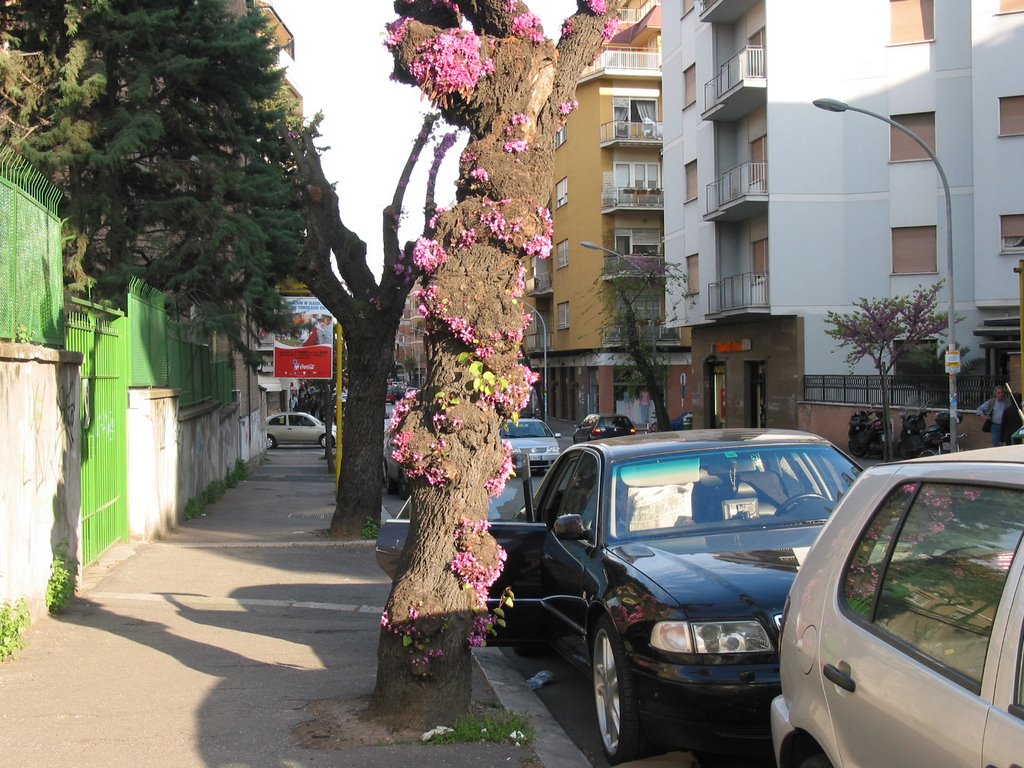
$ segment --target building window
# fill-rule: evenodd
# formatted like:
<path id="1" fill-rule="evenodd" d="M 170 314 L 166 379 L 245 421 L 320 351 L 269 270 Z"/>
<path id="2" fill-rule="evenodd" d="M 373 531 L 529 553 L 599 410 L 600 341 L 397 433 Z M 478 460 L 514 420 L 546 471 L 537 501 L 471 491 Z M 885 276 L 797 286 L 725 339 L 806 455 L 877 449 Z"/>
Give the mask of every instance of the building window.
<path id="1" fill-rule="evenodd" d="M 615 250 L 621 255 L 646 256 L 661 256 L 661 235 L 659 229 L 647 228 L 636 228 L 634 229 L 615 229 Z"/>
<path id="2" fill-rule="evenodd" d="M 568 201 L 568 179 L 564 178 L 556 183 L 556 208 L 566 205 Z"/>
<path id="3" fill-rule="evenodd" d="M 558 242 L 556 246 L 556 251 L 557 267 L 560 268 L 568 266 L 569 260 L 569 241 L 566 239 Z"/>
<path id="4" fill-rule="evenodd" d="M 921 227 L 900 227 L 892 229 L 892 274 L 937 273 L 936 246 L 936 226 L 923 226 Z"/>
<path id="5" fill-rule="evenodd" d="M 686 164 L 685 168 L 686 184 L 686 202 L 690 202 L 697 199 L 698 194 L 697 161 L 695 160 Z"/>
<path id="6" fill-rule="evenodd" d="M 768 239 L 765 238 L 751 242 L 752 254 L 752 272 L 763 275 L 768 273 Z"/>
<path id="7" fill-rule="evenodd" d="M 555 134 L 555 147 L 557 148 L 564 144 L 567 139 L 567 126 L 563 125 Z"/>
<path id="8" fill-rule="evenodd" d="M 697 296 L 700 292 L 699 259 L 699 254 L 691 254 L 686 257 L 686 287 L 685 296 Z"/>
<path id="9" fill-rule="evenodd" d="M 1017 253 L 1024 252 L 1024 214 L 1016 214 L 1014 215 L 1004 215 L 1000 216 L 1001 235 L 1001 251 L 1004 253 Z"/>
<path id="10" fill-rule="evenodd" d="M 1000 125 L 999 136 L 1024 135 L 1024 96 L 1010 96 L 999 98 L 999 115 Z"/>
<path id="11" fill-rule="evenodd" d="M 622 189 L 660 189 L 660 166 L 656 163 L 615 163 L 615 187 Z"/>
<path id="12" fill-rule="evenodd" d="M 682 5 L 682 17 L 685 17 L 694 8 L 695 0 L 683 0 Z"/>
<path id="13" fill-rule="evenodd" d="M 1024 0 L 1000 0 L 999 9 L 999 13 L 1024 12 Z"/>
<path id="14" fill-rule="evenodd" d="M 890 0 L 891 38 L 891 44 L 917 43 L 934 40 L 934 19 L 933 0 Z"/>
<path id="15" fill-rule="evenodd" d="M 890 162 L 923 160 L 930 159 L 924 149 L 915 141 L 897 128 L 890 126 Z M 890 116 L 893 120 L 903 125 L 921 138 L 934 152 L 935 144 L 935 112 L 898 115 Z"/>
<path id="16" fill-rule="evenodd" d="M 684 109 L 692 105 L 696 102 L 696 69 L 694 64 L 684 70 Z"/>
<path id="17" fill-rule="evenodd" d="M 569 302 L 562 302 L 557 304 L 558 320 L 558 329 L 567 329 L 569 326 Z"/>

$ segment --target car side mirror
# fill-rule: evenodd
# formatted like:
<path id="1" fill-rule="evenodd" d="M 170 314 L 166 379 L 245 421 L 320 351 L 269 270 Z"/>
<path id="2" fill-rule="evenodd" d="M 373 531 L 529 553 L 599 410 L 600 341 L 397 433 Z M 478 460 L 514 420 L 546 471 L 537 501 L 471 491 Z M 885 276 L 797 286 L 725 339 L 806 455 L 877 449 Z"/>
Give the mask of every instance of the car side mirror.
<path id="1" fill-rule="evenodd" d="M 554 433 L 554 435 L 555 438 L 561 438 L 562 436 L 563 435 L 559 432 Z"/>
<path id="2" fill-rule="evenodd" d="M 584 540 L 589 538 L 589 531 L 584 525 L 581 515 L 577 514 L 567 514 L 559 516 L 554 522 L 553 529 L 554 536 L 559 539 L 572 540 Z"/>

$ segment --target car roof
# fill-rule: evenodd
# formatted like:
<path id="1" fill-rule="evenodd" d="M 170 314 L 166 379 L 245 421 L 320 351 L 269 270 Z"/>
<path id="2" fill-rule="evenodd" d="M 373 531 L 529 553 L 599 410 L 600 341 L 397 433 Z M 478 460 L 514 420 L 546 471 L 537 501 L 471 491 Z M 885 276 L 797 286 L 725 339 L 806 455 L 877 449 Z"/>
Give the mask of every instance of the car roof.
<path id="1" fill-rule="evenodd" d="M 580 450 L 588 447 L 601 451 L 609 460 L 617 460 L 672 451 L 694 451 L 732 447 L 809 444 L 835 447 L 831 442 L 820 436 L 803 431 L 778 429 L 708 429 L 635 434 L 574 445 L 565 451 Z"/>
<path id="2" fill-rule="evenodd" d="M 990 463 L 1013 463 L 1024 464 L 1024 445 L 1012 445 L 968 450 L 955 453 L 948 453 L 897 462 L 901 464 L 912 463 L 960 463 L 967 462 Z"/>

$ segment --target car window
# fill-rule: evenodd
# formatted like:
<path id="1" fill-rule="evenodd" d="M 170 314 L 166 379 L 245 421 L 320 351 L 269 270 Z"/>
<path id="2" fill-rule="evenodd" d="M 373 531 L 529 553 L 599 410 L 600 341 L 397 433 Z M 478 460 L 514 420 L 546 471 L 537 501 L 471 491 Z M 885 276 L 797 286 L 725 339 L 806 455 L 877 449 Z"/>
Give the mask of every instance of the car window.
<path id="1" fill-rule="evenodd" d="M 906 483 L 889 495 L 862 536 L 842 581 L 844 603 L 851 615 L 869 622 L 893 639 L 965 679 L 976 692 L 980 686 L 990 635 L 1009 569 L 1024 529 L 1024 493 L 1013 489 L 964 484 Z"/>
<path id="2" fill-rule="evenodd" d="M 599 466 L 597 456 L 586 452 L 577 462 L 576 469 L 562 497 L 558 515 L 573 514 L 578 514 L 583 518 L 584 529 L 593 530 L 596 523 L 599 499 Z"/>
<path id="3" fill-rule="evenodd" d="M 616 463 L 611 472 L 609 539 L 616 540 L 703 533 L 715 528 L 734 529 L 802 525 L 827 518 L 860 470 L 830 445 L 807 444 L 685 451 Z"/>
<path id="4" fill-rule="evenodd" d="M 545 483 L 543 497 L 539 499 L 540 505 L 536 511 L 539 520 L 550 526 L 560 512 L 563 497 L 578 462 L 578 457 L 564 460 L 557 469 L 558 474 Z"/>
<path id="5" fill-rule="evenodd" d="M 315 427 L 316 423 L 310 416 L 303 414 L 293 414 L 291 417 L 291 426 L 311 427 Z"/>
<path id="6" fill-rule="evenodd" d="M 268 424 L 272 426 L 284 426 L 286 422 L 286 417 L 283 415 L 278 415 L 273 417 L 268 420 Z"/>
<path id="7" fill-rule="evenodd" d="M 580 425 L 586 427 L 594 425 L 598 420 L 598 415 L 588 415 L 583 420 Z"/>

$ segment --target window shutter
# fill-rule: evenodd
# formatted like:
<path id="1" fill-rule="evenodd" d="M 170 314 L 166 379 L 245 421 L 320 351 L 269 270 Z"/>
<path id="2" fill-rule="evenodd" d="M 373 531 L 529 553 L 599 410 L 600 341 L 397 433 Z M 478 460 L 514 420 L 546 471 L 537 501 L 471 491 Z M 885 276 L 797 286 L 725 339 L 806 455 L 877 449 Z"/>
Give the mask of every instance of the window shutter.
<path id="1" fill-rule="evenodd" d="M 1000 127 L 999 132 L 1001 136 L 1016 135 L 1024 135 L 1024 95 L 999 98 L 1000 116 Z"/>
<path id="2" fill-rule="evenodd" d="M 892 274 L 908 274 L 933 273 L 937 272 L 936 249 L 936 227 L 932 226 L 922 227 L 901 227 L 892 229 Z"/>

